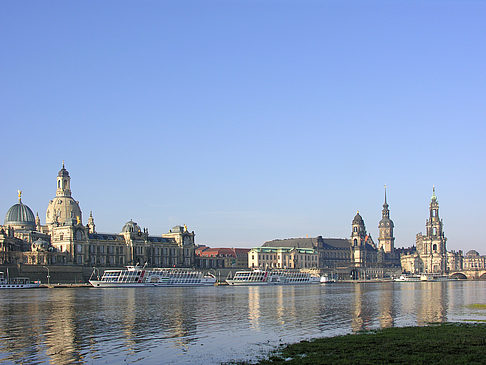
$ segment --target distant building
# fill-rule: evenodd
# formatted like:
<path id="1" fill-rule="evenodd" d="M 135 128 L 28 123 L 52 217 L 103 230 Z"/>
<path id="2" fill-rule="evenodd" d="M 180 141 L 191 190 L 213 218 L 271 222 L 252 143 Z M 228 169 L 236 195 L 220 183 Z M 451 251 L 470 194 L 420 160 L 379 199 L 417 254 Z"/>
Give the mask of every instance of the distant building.
<path id="1" fill-rule="evenodd" d="M 453 252 L 447 252 L 446 244 L 447 240 L 443 228 L 443 222 L 439 215 L 439 205 L 434 186 L 433 193 L 429 207 L 429 217 L 426 221 L 426 234 L 420 233 L 416 235 L 416 245 L 414 250 L 407 254 L 402 254 L 400 258 L 403 271 L 413 273 L 432 273 L 443 274 L 447 273 L 451 270 L 458 270 L 462 265 L 461 252 L 457 253 Z"/>
<path id="2" fill-rule="evenodd" d="M 251 249 L 248 254 L 248 264 L 250 268 L 275 269 L 305 269 L 318 268 L 319 263 L 317 250 L 310 248 L 280 247 L 257 247 Z"/>
<path id="3" fill-rule="evenodd" d="M 463 259 L 463 269 L 466 270 L 482 270 L 486 269 L 486 256 L 484 255 L 480 255 L 477 251 L 473 250 L 469 250 L 466 254 Z"/>
<path id="4" fill-rule="evenodd" d="M 197 247 L 195 251 L 196 261 L 196 266 L 202 268 L 248 268 L 248 253 L 251 249 L 239 248 L 213 248 L 202 245 Z"/>

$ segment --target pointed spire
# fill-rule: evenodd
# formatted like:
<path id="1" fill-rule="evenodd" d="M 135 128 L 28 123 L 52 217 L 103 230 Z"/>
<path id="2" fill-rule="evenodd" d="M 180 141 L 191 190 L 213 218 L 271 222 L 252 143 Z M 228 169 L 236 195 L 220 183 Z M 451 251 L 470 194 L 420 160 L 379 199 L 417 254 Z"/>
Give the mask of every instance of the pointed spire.
<path id="1" fill-rule="evenodd" d="M 435 191 L 435 185 L 433 185 L 433 191 L 432 200 L 437 200 L 437 199 Z"/>
<path id="2" fill-rule="evenodd" d="M 386 206 L 387 202 L 386 187 L 387 187 L 385 183 L 384 187 L 385 193 L 385 204 Z"/>
<path id="3" fill-rule="evenodd" d="M 62 162 L 62 168 L 64 169 L 65 168 L 64 159 Z"/>
<path id="4" fill-rule="evenodd" d="M 21 200 L 22 191 L 20 190 L 18 190 L 18 197 L 19 203 L 22 203 Z"/>

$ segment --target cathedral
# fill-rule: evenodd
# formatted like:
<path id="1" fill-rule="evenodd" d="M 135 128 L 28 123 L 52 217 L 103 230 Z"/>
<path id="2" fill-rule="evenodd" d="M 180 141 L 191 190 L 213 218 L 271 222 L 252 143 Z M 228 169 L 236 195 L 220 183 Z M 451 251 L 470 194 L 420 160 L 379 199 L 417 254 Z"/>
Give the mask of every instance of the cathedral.
<path id="1" fill-rule="evenodd" d="M 426 229 L 425 234 L 420 233 L 416 235 L 416 246 L 407 253 L 401 255 L 401 265 L 404 272 L 419 274 L 426 273 L 441 274 L 445 274 L 452 270 L 456 270 L 461 268 L 461 252 L 447 252 L 446 243 L 447 239 L 443 229 L 443 222 L 439 215 L 439 205 L 434 186 L 429 209 L 429 217 L 426 221 Z"/>
<path id="2" fill-rule="evenodd" d="M 34 217 L 32 210 L 21 201 L 21 192 L 19 192 L 19 202 L 10 208 L 5 217 L 4 225 L 0 227 L 0 264 L 32 264 L 36 265 L 59 264 L 67 264 L 87 266 L 118 267 L 128 265 L 144 265 L 162 267 L 192 267 L 195 263 L 194 253 L 195 249 L 194 232 L 189 232 L 186 226 L 174 226 L 168 233 L 157 236 L 149 235 L 147 228 L 142 229 L 136 222 L 130 220 L 124 225 L 119 233 L 98 233 L 91 212 L 86 225 L 83 224 L 82 213 L 79 203 L 72 197 L 70 176 L 63 163 L 56 177 L 56 195 L 49 201 L 46 213 L 46 225 L 41 225 L 39 216 Z"/>

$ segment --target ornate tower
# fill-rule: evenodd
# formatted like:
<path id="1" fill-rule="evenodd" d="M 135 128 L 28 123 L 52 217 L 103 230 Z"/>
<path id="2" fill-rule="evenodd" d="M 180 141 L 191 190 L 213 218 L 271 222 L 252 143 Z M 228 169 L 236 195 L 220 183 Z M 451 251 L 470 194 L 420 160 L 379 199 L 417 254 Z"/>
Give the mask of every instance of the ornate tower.
<path id="1" fill-rule="evenodd" d="M 90 215 L 88 219 L 88 223 L 87 226 L 89 233 L 96 233 L 95 228 L 95 224 L 94 219 L 92 213 L 92 211 L 90 211 Z"/>
<path id="2" fill-rule="evenodd" d="M 358 211 L 352 222 L 352 233 L 351 238 L 353 247 L 360 246 L 364 246 L 365 244 L 366 231 L 365 227 L 364 222 Z"/>
<path id="3" fill-rule="evenodd" d="M 446 239 L 443 230 L 443 223 L 439 216 L 439 206 L 437 198 L 435 194 L 435 185 L 433 188 L 433 193 L 430 204 L 429 209 L 429 219 L 426 220 L 426 235 L 430 242 L 430 246 L 428 251 L 431 253 L 436 253 L 441 255 L 446 253 Z"/>
<path id="4" fill-rule="evenodd" d="M 386 184 L 385 187 L 385 198 L 383 206 L 382 214 L 382 218 L 379 224 L 379 236 L 378 241 L 379 245 L 379 249 L 381 249 L 386 253 L 394 253 L 394 241 L 395 239 L 393 235 L 394 224 L 392 220 L 389 218 L 390 214 L 388 207 L 387 201 L 386 190 Z"/>
<path id="5" fill-rule="evenodd" d="M 433 187 L 433 193 L 429 207 L 429 217 L 426 221 L 426 235 L 418 234 L 416 238 L 416 243 L 417 251 L 422 261 L 422 270 L 427 273 L 445 273 L 447 270 L 447 256 L 446 243 L 447 239 L 443 231 L 443 223 L 439 216 L 439 204 L 435 192 L 435 187 Z"/>
<path id="6" fill-rule="evenodd" d="M 64 168 L 64 161 L 61 169 L 58 173 L 56 185 L 56 197 L 49 202 L 46 214 L 46 224 L 52 226 L 61 226 L 66 224 L 70 225 L 77 224 L 82 222 L 82 215 L 79 203 L 72 198 L 71 193 L 69 172 Z"/>
<path id="7" fill-rule="evenodd" d="M 71 197 L 70 183 L 70 179 L 69 172 L 65 169 L 64 162 L 65 161 L 63 161 L 61 170 L 59 171 L 57 179 L 57 185 L 56 196 L 61 197 Z"/>

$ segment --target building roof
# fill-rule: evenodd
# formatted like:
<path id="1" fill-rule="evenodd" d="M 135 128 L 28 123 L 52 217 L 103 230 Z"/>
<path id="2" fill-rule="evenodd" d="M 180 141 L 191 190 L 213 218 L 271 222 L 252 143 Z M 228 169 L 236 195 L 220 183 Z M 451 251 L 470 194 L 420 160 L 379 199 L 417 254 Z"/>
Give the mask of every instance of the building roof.
<path id="1" fill-rule="evenodd" d="M 351 244 L 351 243 L 348 239 L 342 238 L 323 238 L 323 248 L 332 249 L 349 249 Z"/>
<path id="2" fill-rule="evenodd" d="M 305 248 L 314 248 L 318 246 L 319 236 L 314 238 L 297 238 L 281 239 L 277 239 L 270 241 L 265 242 L 261 247 L 282 247 Z"/>
<path id="3" fill-rule="evenodd" d="M 320 236 L 316 237 L 308 238 L 301 238 L 279 239 L 268 241 L 263 244 L 263 247 L 284 247 L 307 248 L 319 248 L 321 247 L 325 249 L 349 249 L 350 245 L 350 241 L 348 239 L 338 238 L 323 238 Z"/>
<path id="4" fill-rule="evenodd" d="M 35 224 L 35 218 L 33 213 L 31 209 L 26 205 L 22 203 L 19 198 L 19 203 L 14 205 L 7 211 L 4 222 L 5 225 L 29 225 L 33 227 Z"/>
<path id="5" fill-rule="evenodd" d="M 255 251 L 259 253 L 279 253 L 281 252 L 288 253 L 294 250 L 295 250 L 299 253 L 313 254 L 317 252 L 313 248 L 309 248 L 287 247 L 256 247 L 251 249 L 251 251 Z"/>

